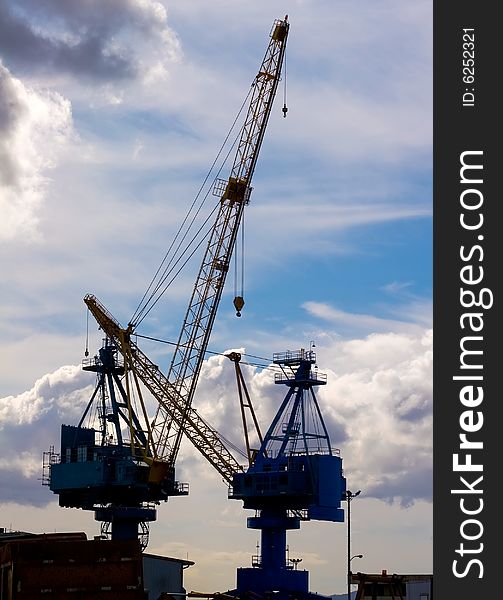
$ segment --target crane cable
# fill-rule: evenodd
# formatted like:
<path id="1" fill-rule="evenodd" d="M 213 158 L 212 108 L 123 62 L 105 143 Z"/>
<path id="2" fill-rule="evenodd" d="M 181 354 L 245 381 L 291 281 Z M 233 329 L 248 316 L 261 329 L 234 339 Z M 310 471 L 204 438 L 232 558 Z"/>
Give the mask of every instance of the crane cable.
<path id="1" fill-rule="evenodd" d="M 245 245 L 244 241 L 245 235 L 245 213 L 243 213 L 241 228 L 241 244 L 240 248 L 238 247 L 234 257 L 234 304 L 236 311 L 236 316 L 241 317 L 241 311 L 245 303 L 244 298 L 245 257 Z M 286 118 L 288 110 L 287 105 L 287 62 L 286 47 L 285 50 L 283 68 L 284 75 L 283 84 L 283 99 L 284 103 L 282 108 L 283 116 Z M 240 273 L 239 274 L 238 257 L 239 253 L 241 257 Z"/>
<path id="2" fill-rule="evenodd" d="M 189 254 L 181 265 L 164 287 L 158 294 L 154 300 L 154 293 L 152 293 L 149 299 L 150 307 L 147 302 L 139 313 L 138 311 L 136 320 L 130 322 L 135 329 L 150 312 L 158 302 L 166 291 L 183 269 L 206 239 L 211 229 L 210 227 Z M 205 220 L 183 252 L 177 259 L 169 272 L 165 273 L 162 279 L 156 287 L 156 293 L 160 289 L 160 285 L 166 283 L 167 277 L 173 272 L 173 268 L 177 266 L 201 232 L 218 207 L 216 206 Z"/>
<path id="3" fill-rule="evenodd" d="M 270 370 L 276 372 L 284 371 L 280 365 L 271 365 L 270 359 L 263 357 L 250 354 L 242 353 L 242 356 L 244 356 L 266 362 L 268 364 L 241 361 L 241 364 L 257 367 L 257 368 Z M 156 342 L 175 346 L 179 345 L 175 342 L 169 341 L 135 332 L 134 337 L 145 339 Z M 208 354 L 227 357 L 228 352 L 220 352 L 208 350 L 205 350 L 205 354 Z"/>
<path id="4" fill-rule="evenodd" d="M 253 82 L 217 154 L 191 205 L 165 255 L 140 301 L 131 319 L 130 323 L 135 327 L 143 320 L 181 271 L 206 238 L 206 234 L 198 243 L 195 248 L 170 281 L 161 289 L 176 266 L 187 252 L 215 211 L 213 210 L 179 256 L 176 258 L 179 251 L 209 195 L 211 187 L 207 191 L 192 217 L 188 226 L 186 225 L 199 197 L 207 183 L 212 172 L 224 149 L 239 118 L 251 95 L 255 82 Z M 213 180 L 215 182 L 227 161 L 241 134 L 240 130 L 225 157 Z M 175 250 L 172 250 L 180 235 L 181 237 Z M 186 226 L 185 233 L 181 234 Z M 171 252 L 173 255 L 169 258 Z"/>
<path id="5" fill-rule="evenodd" d="M 188 234 L 201 210 L 203 205 L 209 194 L 209 188 L 180 241 L 176 249 L 164 270 L 151 294 L 140 309 L 141 303 L 145 298 L 148 290 L 144 295 L 132 318 L 131 323 L 137 326 L 150 311 L 181 271 L 206 238 L 210 230 L 197 242 L 196 246 L 182 265 L 175 273 L 173 277 L 164 287 L 159 293 L 159 291 L 173 271 L 187 253 L 192 245 L 196 242 L 197 238 L 216 210 L 218 206 L 216 205 L 204 221 L 190 241 L 176 259 L 176 253 L 180 251 L 181 246 Z M 160 266 L 151 282 L 149 289 L 153 284 L 168 256 L 177 238 L 178 238 L 194 204 L 194 202 L 186 216 Z M 232 150 L 233 145 L 228 153 L 224 162 L 224 164 Z M 223 167 L 223 164 L 217 174 L 217 177 Z M 156 293 L 158 297 L 154 300 Z"/>
<path id="6" fill-rule="evenodd" d="M 241 311 L 244 305 L 244 282 L 245 260 L 245 212 L 243 212 L 241 224 L 241 238 L 236 241 L 236 251 L 234 254 L 234 300 L 233 302 L 236 309 L 236 316 L 241 317 Z"/>
<path id="7" fill-rule="evenodd" d="M 86 359 L 89 355 L 89 312 L 90 314 L 89 308 L 87 308 L 86 315 L 86 335 L 85 350 L 85 354 L 84 352 Z"/>
<path id="8" fill-rule="evenodd" d="M 287 57 L 286 48 L 285 46 L 285 50 L 283 66 L 284 77 L 283 82 L 283 98 L 284 102 L 282 110 L 284 118 L 285 117 L 286 118 L 288 110 L 287 103 Z"/>

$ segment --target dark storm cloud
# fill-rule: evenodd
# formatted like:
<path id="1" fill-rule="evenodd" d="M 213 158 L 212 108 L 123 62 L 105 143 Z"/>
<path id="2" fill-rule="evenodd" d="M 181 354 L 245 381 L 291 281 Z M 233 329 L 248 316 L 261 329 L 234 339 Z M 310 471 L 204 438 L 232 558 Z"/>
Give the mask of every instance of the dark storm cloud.
<path id="1" fill-rule="evenodd" d="M 41 0 L 35 3 L 28 0 L 3 0 L 0 4 L 0 55 L 8 66 L 27 72 L 33 70 L 62 71 L 100 80 L 113 80 L 135 77 L 139 68 L 132 45 L 128 47 L 124 43 L 120 47 L 116 42 L 116 37 L 127 33 L 128 27 L 148 33 L 160 32 L 165 25 L 162 18 L 154 19 L 151 14 L 133 1 L 102 0 L 82 3 L 52 0 Z"/>

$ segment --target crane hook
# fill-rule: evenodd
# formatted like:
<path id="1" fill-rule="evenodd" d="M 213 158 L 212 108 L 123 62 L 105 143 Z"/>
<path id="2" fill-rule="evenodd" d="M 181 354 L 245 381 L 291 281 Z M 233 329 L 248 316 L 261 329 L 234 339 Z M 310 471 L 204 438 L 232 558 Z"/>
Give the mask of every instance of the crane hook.
<path id="1" fill-rule="evenodd" d="M 88 351 L 89 343 L 89 307 L 86 312 L 86 334 L 85 353 L 85 354 L 86 359 L 89 355 L 89 349 Z"/>
<path id="2" fill-rule="evenodd" d="M 286 103 L 285 103 L 282 109 L 283 115 L 286 118 L 288 110 L 287 105 L 286 107 Z"/>
<path id="3" fill-rule="evenodd" d="M 243 297 L 241 296 L 236 296 L 234 299 L 233 303 L 235 308 L 236 308 L 236 316 L 239 317 L 241 316 L 241 311 L 245 303 Z"/>

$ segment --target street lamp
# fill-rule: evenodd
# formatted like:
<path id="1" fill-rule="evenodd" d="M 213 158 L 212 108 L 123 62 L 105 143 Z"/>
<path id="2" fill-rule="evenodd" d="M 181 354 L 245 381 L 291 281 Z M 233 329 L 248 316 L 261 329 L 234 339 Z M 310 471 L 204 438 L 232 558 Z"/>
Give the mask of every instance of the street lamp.
<path id="1" fill-rule="evenodd" d="M 350 564 L 352 559 L 356 557 L 360 558 L 364 555 L 359 555 L 351 556 L 351 517 L 350 506 L 353 499 L 360 495 L 361 489 L 354 493 L 349 490 L 346 491 L 347 509 L 348 522 L 347 545 L 347 600 L 351 600 L 351 568 Z"/>
<path id="2" fill-rule="evenodd" d="M 351 584 L 351 571 L 349 568 L 348 577 L 348 599 L 351 592 L 350 590 Z M 356 554 L 358 555 L 353 555 L 349 560 L 349 565 L 353 559 L 356 558 L 363 558 L 363 554 Z"/>

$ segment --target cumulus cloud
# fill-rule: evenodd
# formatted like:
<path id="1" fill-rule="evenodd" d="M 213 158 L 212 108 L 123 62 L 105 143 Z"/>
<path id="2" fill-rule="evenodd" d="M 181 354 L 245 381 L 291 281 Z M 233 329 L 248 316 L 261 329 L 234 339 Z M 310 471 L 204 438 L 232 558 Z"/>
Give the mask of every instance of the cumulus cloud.
<path id="1" fill-rule="evenodd" d="M 364 338 L 317 345 L 320 370 L 328 372 L 328 384 L 318 389 L 318 396 L 333 446 L 341 449 L 346 476 L 351 483 L 365 489 L 366 496 L 407 506 L 418 500 L 430 500 L 432 459 L 432 331 L 423 331 L 422 335 L 399 333 L 374 334 Z M 0 465 L 0 474 L 9 476 L 11 484 L 6 498 L 4 491 L 1 502 L 17 498 L 19 502 L 40 503 L 44 495 L 39 493 L 35 472 L 43 451 L 59 443 L 59 427 L 61 423 L 76 424 L 93 390 L 88 374 L 73 366 L 66 366 L 39 379 L 30 391 L 0 399 L 0 428 L 2 432 L 2 461 Z M 204 361 L 194 407 L 222 436 L 241 448 L 245 447 L 233 365 L 226 356 L 216 355 Z M 273 418 L 286 391 L 282 386 L 274 385 L 273 370 L 243 364 L 245 379 L 263 434 Z M 185 443 L 179 461 L 179 478 L 215 479 L 214 471 L 191 445 Z M 244 458 L 232 450 L 239 462 L 245 464 Z"/>
<path id="2" fill-rule="evenodd" d="M 33 89 L 13 76 L 0 60 L 0 209 L 2 216 L 0 227 L 0 240 L 8 240 L 21 236 L 31 239 L 37 235 L 37 212 L 46 193 L 48 182 L 46 174 L 48 169 L 54 166 L 57 158 L 67 142 L 72 130 L 71 108 L 69 102 L 56 92 Z"/>
<path id="3" fill-rule="evenodd" d="M 422 334 L 400 333 L 375 333 L 364 338 L 338 342 L 326 350 L 330 369 L 327 369 L 331 383 L 320 391 L 328 421 L 344 432 L 340 445 L 351 486 L 362 487 L 367 495 L 391 502 L 397 498 L 404 507 L 419 499 L 431 500 L 432 486 L 432 330 L 425 330 Z"/>
<path id="4" fill-rule="evenodd" d="M 64 72 L 89 79 L 108 81 L 128 79 L 140 76 L 149 77 L 164 70 L 165 62 L 176 57 L 179 51 L 179 45 L 175 33 L 167 26 L 167 13 L 165 7 L 155 0 L 92 0 L 84 2 L 62 2 L 55 0 L 8 0 L 0 6 L 0 51 L 9 62 L 22 69 L 55 72 Z M 150 50 L 146 60 L 142 59 L 142 51 L 147 46 Z"/>
<path id="5" fill-rule="evenodd" d="M 58 449 L 60 427 L 62 423 L 76 424 L 90 395 L 95 381 L 89 382 L 89 374 L 76 366 L 63 366 L 55 371 L 45 375 L 36 381 L 33 387 L 19 395 L 0 398 L 0 476 L 3 481 L 9 481 L 9 486 L 2 486 L 0 494 L 0 503 L 9 502 L 39 506 L 46 504 L 54 499 L 41 484 L 43 451 L 48 451 L 51 445 Z"/>
<path id="6" fill-rule="evenodd" d="M 373 497 L 388 502 L 398 501 L 402 506 L 408 506 L 419 500 L 431 501 L 432 447 L 432 330 L 375 333 L 362 338 L 347 340 L 321 340 L 317 347 L 320 370 L 328 372 L 328 384 L 317 390 L 320 404 L 330 435 L 332 444 L 341 450 L 347 477 L 351 484 L 363 488 L 367 497 Z M 238 410 L 238 400 L 233 367 L 224 356 L 215 356 L 205 361 L 197 394 L 197 406 L 203 416 L 227 438 L 243 445 L 243 432 Z M 264 434 L 287 389 L 274 384 L 273 373 L 270 369 L 259 370 L 250 366 L 243 366 L 249 392 Z M 185 460 L 194 455 L 195 450 L 188 450 Z M 190 459 L 190 470 L 194 465 Z"/>

